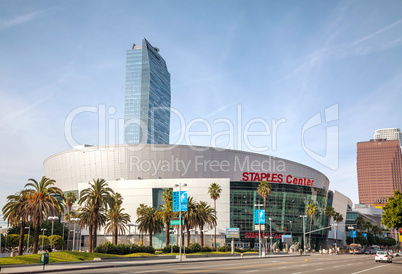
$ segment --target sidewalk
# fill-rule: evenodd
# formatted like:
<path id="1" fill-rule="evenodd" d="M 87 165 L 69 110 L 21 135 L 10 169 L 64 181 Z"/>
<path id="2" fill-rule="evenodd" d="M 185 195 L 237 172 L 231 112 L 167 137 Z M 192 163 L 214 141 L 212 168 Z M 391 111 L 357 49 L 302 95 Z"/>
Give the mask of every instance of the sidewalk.
<path id="1" fill-rule="evenodd" d="M 88 269 L 109 268 L 133 266 L 142 266 L 152 264 L 180 263 L 179 258 L 171 258 L 163 259 L 165 258 L 156 257 L 155 258 L 142 260 L 138 259 L 129 259 L 123 260 L 119 258 L 114 260 L 110 259 L 108 260 L 76 262 L 62 263 L 53 263 L 45 265 L 45 270 L 43 270 L 43 265 L 38 263 L 34 265 L 9 265 L 1 266 L 1 273 L 19 273 L 23 274 L 34 273 L 38 273 L 70 271 L 74 271 Z M 238 260 L 242 259 L 239 255 L 230 255 L 226 257 L 215 257 L 193 258 L 183 258 L 183 262 L 197 262 L 208 261 L 231 260 Z M 278 255 L 268 255 L 264 258 L 296 257 L 294 256 L 301 256 L 297 254 L 282 254 Z M 243 259 L 259 259 L 259 255 L 249 255 L 244 257 Z"/>

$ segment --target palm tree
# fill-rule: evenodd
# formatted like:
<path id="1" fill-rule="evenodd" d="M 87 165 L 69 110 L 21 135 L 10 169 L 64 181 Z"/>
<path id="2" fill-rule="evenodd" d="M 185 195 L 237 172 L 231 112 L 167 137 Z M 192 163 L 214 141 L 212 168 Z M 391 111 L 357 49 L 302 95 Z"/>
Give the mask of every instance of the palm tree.
<path id="1" fill-rule="evenodd" d="M 3 216 L 4 220 L 7 220 L 9 225 L 20 225 L 20 233 L 18 249 L 18 255 L 23 255 L 23 244 L 25 229 L 25 224 L 28 219 L 29 213 L 27 209 L 29 201 L 30 201 L 30 197 L 24 195 L 24 192 L 20 192 L 16 194 L 8 196 L 6 205 L 2 208 Z"/>
<path id="2" fill-rule="evenodd" d="M 106 233 L 112 233 L 113 237 L 113 244 L 117 246 L 119 231 L 121 234 L 125 234 L 126 226 L 130 221 L 130 215 L 122 212 L 126 209 L 120 207 L 122 203 L 123 199 L 119 193 L 115 193 L 113 197 L 114 197 L 114 205 L 107 211 L 106 216 L 107 221 L 105 229 Z"/>
<path id="3" fill-rule="evenodd" d="M 76 195 L 72 192 L 68 192 L 65 196 L 64 202 L 68 210 L 68 219 L 66 217 L 66 220 L 68 220 L 68 228 L 67 243 L 67 249 L 69 249 L 70 236 L 71 224 L 71 218 L 70 213 L 71 215 L 71 209 L 73 205 L 77 200 L 77 199 Z"/>
<path id="4" fill-rule="evenodd" d="M 142 214 L 141 215 L 136 221 L 138 225 L 138 229 L 142 232 L 149 233 L 149 245 L 152 246 L 152 235 L 155 233 L 161 232 L 163 228 L 163 224 L 162 220 L 158 217 L 158 210 L 151 207 L 146 206 L 146 208 L 142 210 Z"/>
<path id="5" fill-rule="evenodd" d="M 25 185 L 26 189 L 22 191 L 30 197 L 30 202 L 28 207 L 28 211 L 32 214 L 33 220 L 34 237 L 33 240 L 33 254 L 38 253 L 38 244 L 40 231 L 40 227 L 43 220 L 48 216 L 56 215 L 61 216 L 64 210 L 62 203 L 64 199 L 64 195 L 60 188 L 54 187 L 55 181 L 47 178 L 44 175 L 39 183 L 33 179 L 29 179 L 30 182 Z M 33 187 L 31 189 L 27 187 Z"/>
<path id="6" fill-rule="evenodd" d="M 356 227 L 360 230 L 360 234 L 362 231 L 362 227 L 364 226 L 365 222 L 364 218 L 362 216 L 358 216 L 355 221 L 356 223 Z"/>
<path id="7" fill-rule="evenodd" d="M 170 188 L 169 188 L 165 190 L 162 195 L 162 199 L 163 199 L 166 205 L 168 202 L 173 200 L 173 190 Z"/>
<path id="8" fill-rule="evenodd" d="M 331 217 L 333 217 L 335 213 L 335 212 L 334 208 L 332 206 L 328 206 L 324 208 L 324 213 L 328 218 L 328 227 L 330 224 Z M 327 249 L 329 246 L 329 233 L 327 233 Z"/>
<path id="9" fill-rule="evenodd" d="M 310 225 L 309 242 L 309 248 L 311 252 L 311 239 L 312 223 L 313 215 L 314 217 L 317 213 L 317 206 L 315 204 L 311 203 L 309 205 L 308 203 L 306 210 L 306 214 L 309 215 L 310 219 Z"/>
<path id="10" fill-rule="evenodd" d="M 215 200 L 214 201 L 214 209 L 216 213 L 216 200 L 220 198 L 220 194 L 222 191 L 222 189 L 219 184 L 213 183 L 212 183 L 208 189 L 208 193 L 210 194 L 211 199 Z M 216 226 L 215 224 L 214 231 L 214 239 L 215 249 L 217 248 L 216 239 Z"/>
<path id="11" fill-rule="evenodd" d="M 197 204 L 193 197 L 188 196 L 187 207 L 187 211 L 183 213 L 184 226 L 185 226 L 187 234 L 186 237 L 187 242 L 187 246 L 189 246 L 190 242 L 190 229 L 191 229 L 197 226 L 197 217 L 196 206 Z"/>
<path id="12" fill-rule="evenodd" d="M 197 223 L 199 227 L 200 231 L 200 245 L 204 247 L 203 230 L 205 225 L 206 225 L 210 228 L 216 225 L 216 212 L 213 208 L 209 206 L 207 202 L 203 201 L 201 201 L 196 205 L 197 219 Z"/>
<path id="13" fill-rule="evenodd" d="M 144 204 L 140 204 L 140 205 L 136 210 L 137 219 L 145 214 L 145 213 L 147 209 L 149 207 Z M 143 232 L 141 232 L 141 242 L 143 245 Z"/>
<path id="14" fill-rule="evenodd" d="M 337 223 L 336 234 L 337 236 L 338 230 L 339 223 L 343 221 L 343 217 L 342 214 L 338 213 L 340 212 L 335 212 L 334 216 L 333 217 L 334 221 Z M 335 242 L 337 242 L 337 237 L 335 237 Z"/>
<path id="15" fill-rule="evenodd" d="M 99 213 L 102 208 L 106 209 L 114 204 L 114 199 L 112 195 L 115 192 L 110 188 L 108 187 L 108 183 L 103 179 L 93 179 L 93 183 L 90 182 L 90 187 L 85 189 L 81 191 L 79 201 L 80 205 L 84 204 L 90 207 L 92 214 L 92 222 L 93 237 L 92 242 L 89 243 L 89 252 L 93 252 L 97 245 L 97 232 L 99 225 L 98 219 L 99 217 Z"/>
<path id="16" fill-rule="evenodd" d="M 272 187 L 270 183 L 266 181 L 261 181 L 257 189 L 257 193 L 263 198 L 264 202 L 264 210 L 266 213 L 266 201 L 267 197 L 271 194 L 271 191 Z"/>
<path id="17" fill-rule="evenodd" d="M 169 244 L 169 235 L 170 221 L 172 220 L 173 214 L 172 201 L 168 201 L 164 203 L 166 204 L 160 206 L 160 210 L 158 212 L 158 216 L 165 224 L 165 234 L 166 246 L 170 245 Z"/>

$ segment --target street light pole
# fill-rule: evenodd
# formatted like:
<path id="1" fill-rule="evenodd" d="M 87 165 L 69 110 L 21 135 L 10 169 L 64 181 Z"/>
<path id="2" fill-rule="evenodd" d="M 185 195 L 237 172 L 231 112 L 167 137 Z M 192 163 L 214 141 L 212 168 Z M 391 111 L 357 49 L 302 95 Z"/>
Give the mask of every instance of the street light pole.
<path id="1" fill-rule="evenodd" d="M 259 257 L 262 257 L 261 246 L 261 225 L 260 220 L 261 222 L 260 213 L 260 206 L 264 206 L 261 204 L 256 204 L 253 206 L 258 207 L 258 218 L 259 234 Z"/>
<path id="2" fill-rule="evenodd" d="M 301 217 L 303 221 L 303 251 L 304 255 L 306 254 L 306 250 L 305 249 L 306 245 L 305 238 L 305 217 L 306 219 L 307 215 L 301 215 L 298 217 Z"/>
<path id="3" fill-rule="evenodd" d="M 73 244 L 72 251 L 74 251 L 75 247 L 75 234 L 76 222 L 81 220 L 79 219 L 81 218 L 71 218 L 71 221 L 75 222 L 74 223 L 73 238 Z"/>
<path id="4" fill-rule="evenodd" d="M 272 218 L 269 218 L 270 224 L 270 251 L 272 254 L 272 230 L 271 227 L 272 229 L 271 221 L 272 223 Z"/>
<path id="5" fill-rule="evenodd" d="M 42 239 L 42 251 L 43 253 L 44 239 L 44 233 L 47 229 L 42 228 L 41 231 L 43 232 Z"/>
<path id="6" fill-rule="evenodd" d="M 49 220 L 52 222 L 51 237 L 51 241 L 50 246 L 51 250 L 53 246 L 53 235 L 54 221 L 59 219 L 59 217 L 55 216 L 49 216 L 48 219 Z"/>
<path id="7" fill-rule="evenodd" d="M 29 250 L 29 246 L 30 232 L 30 226 L 27 227 L 24 228 L 27 229 L 28 229 L 28 233 L 27 244 L 27 250 L 26 248 L 27 251 L 27 255 Z"/>
<path id="8" fill-rule="evenodd" d="M 182 261 L 182 229 L 181 222 L 182 218 L 181 213 L 181 189 L 182 183 L 177 184 L 175 185 L 176 187 L 179 186 L 179 233 L 180 237 L 179 242 L 179 261 Z M 187 184 L 183 184 L 183 186 L 187 186 Z"/>

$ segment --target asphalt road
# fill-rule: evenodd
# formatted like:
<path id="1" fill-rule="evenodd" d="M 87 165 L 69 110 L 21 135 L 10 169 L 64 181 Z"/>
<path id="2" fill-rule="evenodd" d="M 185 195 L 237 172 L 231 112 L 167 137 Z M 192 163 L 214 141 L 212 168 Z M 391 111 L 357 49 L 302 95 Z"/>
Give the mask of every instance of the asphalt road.
<path id="1" fill-rule="evenodd" d="M 306 257 L 284 257 L 276 259 L 275 258 L 245 259 L 217 261 L 187 262 L 168 264 L 162 263 L 144 266 L 124 267 L 109 268 L 105 269 L 84 270 L 74 271 L 74 273 L 117 273 L 121 274 L 130 273 L 178 273 L 182 274 L 197 273 L 212 273 L 216 274 L 225 273 L 271 273 L 284 274 L 289 273 L 293 274 L 310 273 L 351 273 L 355 274 L 362 273 L 376 273 L 383 274 L 402 273 L 402 257 L 397 257 L 393 259 L 393 263 L 374 263 L 374 255 L 359 255 L 355 256 L 351 255 L 314 255 Z M 71 272 L 57 272 L 60 273 L 73 273 Z"/>

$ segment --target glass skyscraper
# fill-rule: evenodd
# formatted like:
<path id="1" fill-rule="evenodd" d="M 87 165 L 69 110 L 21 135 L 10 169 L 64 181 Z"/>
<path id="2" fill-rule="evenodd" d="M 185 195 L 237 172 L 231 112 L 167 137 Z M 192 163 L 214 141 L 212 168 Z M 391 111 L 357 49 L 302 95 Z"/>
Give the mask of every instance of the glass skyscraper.
<path id="1" fill-rule="evenodd" d="M 137 144 L 141 143 L 156 144 L 169 144 L 170 122 L 171 93 L 170 86 L 170 75 L 165 61 L 159 53 L 159 49 L 153 46 L 144 38 L 141 45 L 133 45 L 132 49 L 127 51 L 126 70 L 125 101 L 125 122 L 126 126 L 125 135 L 125 140 L 127 144 Z"/>

